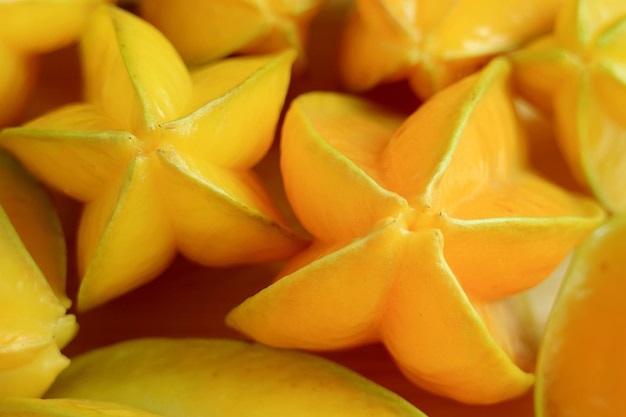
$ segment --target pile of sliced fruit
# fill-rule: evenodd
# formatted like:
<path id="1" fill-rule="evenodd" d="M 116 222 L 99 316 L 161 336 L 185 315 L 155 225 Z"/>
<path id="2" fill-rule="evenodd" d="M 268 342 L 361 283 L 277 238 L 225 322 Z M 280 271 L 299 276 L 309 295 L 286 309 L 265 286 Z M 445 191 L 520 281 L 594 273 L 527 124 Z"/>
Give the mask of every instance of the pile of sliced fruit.
<path id="1" fill-rule="evenodd" d="M 0 3 L 0 416 L 432 416 L 594 417 L 626 415 L 626 2 L 615 0 L 222 0 L 13 0 Z"/>

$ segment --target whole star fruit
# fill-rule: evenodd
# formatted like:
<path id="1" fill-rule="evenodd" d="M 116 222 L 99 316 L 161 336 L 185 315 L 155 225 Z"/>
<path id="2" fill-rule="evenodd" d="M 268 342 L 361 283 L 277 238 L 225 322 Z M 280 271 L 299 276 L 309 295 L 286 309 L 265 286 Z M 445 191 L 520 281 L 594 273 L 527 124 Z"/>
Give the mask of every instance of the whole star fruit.
<path id="1" fill-rule="evenodd" d="M 513 0 L 505 3 L 492 0 L 471 1 L 405 0 L 357 0 L 357 6 L 346 22 L 342 40 L 339 69 L 344 85 L 352 91 L 368 90 L 382 83 L 407 79 L 415 93 L 422 99 L 426 99 L 436 92 L 484 66 L 492 57 L 512 51 L 529 40 L 549 32 L 561 0 L 535 1 Z"/>
<path id="2" fill-rule="evenodd" d="M 626 363 L 623 358 L 626 347 L 626 308 L 623 301 L 626 286 L 624 265 L 626 257 L 626 216 L 620 215 L 611 218 L 594 232 L 575 252 L 547 324 L 538 359 L 535 398 L 536 416 L 541 417 L 554 417 L 576 415 L 585 415 L 603 417 L 623 415 L 626 411 L 626 400 L 623 395 L 626 390 Z"/>
<path id="3" fill-rule="evenodd" d="M 113 6 L 103 6 L 94 13 L 81 42 L 87 101 L 65 106 L 18 127 L 5 129 L 0 135 L 0 145 L 10 150 L 39 178 L 51 187 L 86 203 L 78 231 L 78 256 L 81 281 L 76 305 L 82 310 L 92 308 L 142 285 L 155 277 L 167 267 L 177 252 L 204 265 L 217 266 L 272 261 L 286 258 L 302 247 L 303 241 L 284 225 L 268 194 L 252 168 L 270 148 L 288 85 L 294 54 L 289 51 L 261 57 L 227 59 L 189 72 L 169 42 L 153 27 L 139 18 Z"/>
<path id="4" fill-rule="evenodd" d="M 10 125 L 18 121 L 35 87 L 37 75 L 37 56 L 45 52 L 49 52 L 67 45 L 77 40 L 90 14 L 103 0 L 14 0 L 0 2 L 0 74 L 0 109 L 0 127 Z"/>
<path id="5" fill-rule="evenodd" d="M 289 49 L 297 50 L 296 66 L 302 69 L 305 65 L 308 30 L 311 21 L 329 0 L 225 0 L 208 3 L 200 0 L 181 0 L 174 2 L 163 0 L 145 0 L 140 2 L 139 15 L 154 25 L 167 36 L 186 62 L 191 65 L 201 64 L 235 54 L 264 54 Z"/>
<path id="6" fill-rule="evenodd" d="M 74 316 L 65 313 L 71 301 L 65 296 L 65 249 L 62 231 L 52 205 L 42 187 L 12 158 L 4 152 L 0 152 L 0 303 L 2 310 L 0 317 L 0 398 L 11 396 L 41 396 L 59 373 L 70 361 L 59 351 L 76 335 L 77 327 Z"/>
<path id="7" fill-rule="evenodd" d="M 108 417 L 160 417 L 155 414 L 150 413 L 137 409 L 117 404 L 97 401 L 70 399 L 50 399 L 28 398 L 8 398 L 6 399 L 0 399 L 0 417 Z"/>
<path id="8" fill-rule="evenodd" d="M 566 0 L 560 9 L 554 31 L 511 55 L 514 83 L 519 94 L 550 116 L 554 122 L 558 144 L 574 177 L 592 193 L 610 212 L 622 212 L 626 210 L 626 196 L 623 191 L 626 186 L 626 115 L 624 108 L 626 93 L 626 55 L 623 50 L 626 43 L 626 4 L 620 1 L 602 0 L 598 1 L 578 0 Z"/>
<path id="9" fill-rule="evenodd" d="M 468 403 L 494 403 L 523 394 L 532 384 L 533 348 L 528 326 L 511 325 L 528 313 L 502 314 L 501 310 L 517 312 L 518 308 L 507 302 L 508 297 L 535 286 L 554 271 L 572 249 L 604 219 L 604 212 L 594 201 L 567 192 L 537 176 L 525 166 L 521 128 L 515 115 L 509 84 L 510 66 L 505 59 L 494 60 L 483 70 L 437 93 L 406 120 L 360 98 L 333 93 L 308 93 L 293 101 L 284 122 L 281 140 L 281 164 L 287 196 L 301 224 L 315 237 L 310 247 L 291 258 L 275 282 L 231 310 L 226 323 L 254 339 L 273 346 L 319 350 L 331 350 L 382 341 L 407 377 L 426 390 Z"/>
<path id="10" fill-rule="evenodd" d="M 263 345 L 230 339 L 168 338 L 146 338 L 129 340 L 87 352 L 74 358 L 71 365 L 57 380 L 45 396 L 49 398 L 81 398 L 115 402 L 157 413 L 166 417 L 190 417 L 212 415 L 225 415 L 254 417 L 284 415 L 313 416 L 425 416 L 419 410 L 399 396 L 350 370 L 328 360 L 307 353 L 271 348 Z"/>

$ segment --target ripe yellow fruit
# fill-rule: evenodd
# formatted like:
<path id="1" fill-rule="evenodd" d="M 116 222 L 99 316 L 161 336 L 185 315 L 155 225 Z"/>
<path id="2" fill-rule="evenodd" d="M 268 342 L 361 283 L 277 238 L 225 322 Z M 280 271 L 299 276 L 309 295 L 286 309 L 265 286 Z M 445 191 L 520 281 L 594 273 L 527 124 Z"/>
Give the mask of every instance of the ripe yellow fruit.
<path id="1" fill-rule="evenodd" d="M 8 148 L 43 182 L 86 203 L 78 233 L 78 256 L 81 279 L 77 307 L 83 310 L 95 307 L 144 284 L 160 274 L 178 252 L 201 264 L 217 266 L 273 261 L 289 257 L 304 243 L 286 226 L 259 178 L 252 170 L 270 148 L 289 82 L 294 53 L 290 51 L 259 57 L 234 58 L 189 71 L 173 47 L 161 33 L 140 18 L 114 6 L 102 6 L 94 12 L 81 40 L 86 102 L 69 104 L 18 127 L 6 129 L 0 133 L 0 144 Z"/>
<path id="2" fill-rule="evenodd" d="M 502 59 L 492 61 L 484 70 L 439 92 L 401 124 L 401 118 L 367 101 L 335 93 L 308 93 L 294 100 L 286 116 L 281 139 L 281 164 L 287 195 L 301 224 L 314 236 L 313 244 L 289 260 L 277 281 L 232 310 L 226 320 L 232 327 L 261 342 L 280 347 L 325 350 L 345 348 L 380 341 L 386 345 L 404 373 L 420 388 L 467 403 L 493 403 L 520 395 L 532 386 L 533 346 L 528 342 L 526 326 L 506 323 L 513 314 L 501 312 L 501 300 L 542 282 L 563 260 L 571 249 L 604 220 L 603 210 L 591 200 L 567 192 L 536 175 L 525 162 L 521 128 L 514 112 L 509 84 L 509 64 Z"/>
<path id="3" fill-rule="evenodd" d="M 0 316 L 0 398 L 12 396 L 40 396 L 50 385 L 59 372 L 68 365 L 69 360 L 59 352 L 75 335 L 77 326 L 73 315 L 65 315 L 70 303 L 65 294 L 65 250 L 62 232 L 53 208 L 44 191 L 15 160 L 0 151 L 0 305 L 2 309 Z"/>
<path id="4" fill-rule="evenodd" d="M 575 415 L 601 417 L 626 416 L 626 361 L 623 356 L 626 351 L 626 304 L 623 299 L 626 292 L 626 214 L 610 220 L 598 229 L 576 250 L 547 324 L 538 359 L 535 395 L 536 412 L 538 417 L 563 417 Z"/>
<path id="5" fill-rule="evenodd" d="M 203 417 L 209 415 L 225 415 L 255 417 L 284 416 L 378 416 L 382 417 L 401 416 L 425 417 L 421 412 L 402 398 L 349 370 L 327 360 L 301 352 L 275 349 L 258 344 L 224 339 L 176 339 L 151 338 L 131 340 L 88 352 L 75 358 L 70 366 L 57 380 L 45 397 L 52 398 L 82 398 L 121 403 L 170 417 Z"/>

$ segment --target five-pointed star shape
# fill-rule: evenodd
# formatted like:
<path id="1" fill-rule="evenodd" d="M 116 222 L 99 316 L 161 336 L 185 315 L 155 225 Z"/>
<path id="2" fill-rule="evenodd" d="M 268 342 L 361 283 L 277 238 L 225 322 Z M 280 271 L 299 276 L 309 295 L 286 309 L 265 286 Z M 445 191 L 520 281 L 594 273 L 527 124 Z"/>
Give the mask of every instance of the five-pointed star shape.
<path id="1" fill-rule="evenodd" d="M 311 246 L 291 259 L 277 281 L 229 312 L 228 324 L 257 340 L 275 346 L 321 350 L 345 348 L 378 341 L 383 342 L 406 375 L 422 388 L 465 402 L 490 403 L 520 395 L 532 385 L 533 347 L 522 318 L 506 309 L 515 309 L 514 304 L 498 301 L 531 287 L 548 276 L 584 236 L 603 220 L 604 212 L 594 201 L 570 194 L 536 175 L 526 167 L 519 123 L 513 109 L 508 80 L 510 67 L 505 60 L 496 60 L 479 73 L 463 80 L 434 96 L 405 121 L 363 100 L 331 93 L 311 93 L 296 99 L 288 110 L 281 140 L 282 168 L 287 194 L 298 218 L 315 239 Z"/>
<path id="2" fill-rule="evenodd" d="M 286 52 L 270 56 L 227 60 L 189 72 L 173 47 L 158 30 L 139 18 L 114 6 L 103 6 L 94 13 L 81 41 L 86 101 L 66 106 L 17 128 L 6 129 L 0 137 L 0 144 L 8 148 L 44 182 L 86 203 L 78 231 L 79 272 L 82 277 L 77 302 L 80 309 L 94 307 L 143 284 L 164 270 L 178 251 L 196 262 L 214 266 L 271 261 L 287 257 L 301 247 L 301 241 L 281 223 L 279 215 L 252 168 L 264 155 L 270 146 L 289 82 L 293 53 Z"/>

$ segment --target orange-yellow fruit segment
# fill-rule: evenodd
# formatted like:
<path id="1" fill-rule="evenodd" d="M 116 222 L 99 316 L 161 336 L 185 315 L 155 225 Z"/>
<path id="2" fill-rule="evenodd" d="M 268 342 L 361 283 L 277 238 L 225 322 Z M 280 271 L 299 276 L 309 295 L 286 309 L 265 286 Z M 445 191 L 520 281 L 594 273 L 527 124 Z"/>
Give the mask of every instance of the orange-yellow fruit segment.
<path id="1" fill-rule="evenodd" d="M 378 229 L 366 236 L 341 247 L 334 246 L 330 249 L 316 244 L 295 256 L 294 261 L 299 263 L 302 256 L 310 262 L 251 297 L 231 311 L 227 317 L 227 324 L 259 341 L 273 346 L 314 350 L 328 350 L 360 345 L 379 340 L 379 326 L 388 302 L 388 293 L 395 280 L 400 261 L 398 254 L 402 251 L 403 231 L 392 219 L 387 219 Z M 375 257 L 376 263 L 368 262 Z"/>
<path id="2" fill-rule="evenodd" d="M 443 216 L 440 226 L 446 238 L 444 252 L 449 265 L 467 292 L 484 300 L 493 300 L 523 291 L 541 282 L 566 258 L 567 254 L 604 220 L 604 211 L 596 204 L 590 200 L 571 195 L 537 177 L 528 177 L 524 187 L 513 187 L 503 191 L 503 195 L 492 202 L 500 212 L 500 217 L 485 219 L 468 219 Z M 526 199 L 518 204 L 514 195 L 518 192 Z M 537 191 L 535 195 L 528 195 L 528 191 Z M 540 191 L 545 191 L 545 197 L 541 196 Z M 471 240 L 471 250 L 467 247 Z M 505 208 L 511 209 L 507 214 Z"/>
<path id="3" fill-rule="evenodd" d="M 65 294 L 66 270 L 66 249 L 61 225 L 54 208 L 45 189 L 32 178 L 20 164 L 4 152 L 0 151 L 0 206 L 4 210 L 29 254 L 34 260 L 56 295 L 67 308 L 71 303 Z"/>
<path id="4" fill-rule="evenodd" d="M 289 51 L 277 54 L 259 57 L 242 57 L 226 59 L 204 67 L 198 68 L 192 72 L 194 94 L 187 106 L 189 113 L 179 119 L 163 124 L 162 129 L 164 137 L 180 151 L 191 154 L 225 168 L 248 169 L 260 161 L 268 150 L 275 138 L 275 131 L 290 81 L 291 67 L 294 57 L 293 52 Z"/>
<path id="5" fill-rule="evenodd" d="M 51 384 L 61 370 L 67 366 L 70 361 L 59 352 L 74 336 L 77 328 L 74 316 L 65 314 L 66 309 L 56 296 L 37 265 L 27 251 L 5 212 L 0 206 L 0 252 L 3 256 L 0 260 L 0 304 L 3 312 L 0 316 L 0 398 L 12 396 L 41 396 Z"/>
<path id="6" fill-rule="evenodd" d="M 461 211 L 465 211 L 464 204 L 467 200 L 472 200 L 484 189 L 491 191 L 491 187 L 501 187 L 518 174 L 526 155 L 522 143 L 519 123 L 514 112 L 509 84 L 510 67 L 506 61 L 494 60 L 476 76 L 470 77 L 438 94 L 439 106 L 453 106 L 457 102 L 461 103 L 452 113 L 450 131 L 444 130 L 443 134 L 435 128 L 422 133 L 424 143 L 420 144 L 425 148 L 439 140 L 450 145 L 448 151 L 442 158 L 439 172 L 435 172 L 426 190 L 426 199 L 454 214 Z M 487 217 L 501 217 L 506 210 L 491 210 L 482 208 L 481 215 Z M 470 91 L 460 87 L 466 82 L 471 84 Z"/>
<path id="7" fill-rule="evenodd" d="M 87 100 L 99 104 L 105 113 L 124 127 L 138 134 L 156 129 L 159 124 L 181 116 L 190 99 L 192 84 L 187 70 L 182 60 L 172 45 L 158 30 L 136 16 L 114 6 L 102 6 L 94 12 L 81 41 L 85 93 Z"/>
<path id="8" fill-rule="evenodd" d="M 547 325 L 538 360 L 535 394 L 536 414 L 540 417 L 555 417 L 577 415 L 604 417 L 624 415 L 626 411 L 626 362 L 623 355 L 626 350 L 626 309 L 623 298 L 626 291 L 625 273 L 626 269 L 626 218 L 622 215 L 613 218 L 600 228 L 576 251 L 557 298 Z"/>
<path id="9" fill-rule="evenodd" d="M 50 399 L 28 398 L 9 398 L 0 400 L 0 417 L 108 417 L 158 417 L 157 415 L 118 404 L 106 402 L 74 399 Z"/>
<path id="10" fill-rule="evenodd" d="M 82 278 L 78 294 L 77 305 L 79 309 L 86 310 L 95 307 L 144 284 L 155 277 L 166 268 L 176 252 L 174 233 L 162 200 L 158 198 L 157 184 L 150 172 L 154 156 L 135 158 L 123 173 L 101 190 L 99 195 L 85 206 L 79 229 L 78 242 L 79 273 Z"/>
<path id="11" fill-rule="evenodd" d="M 474 308 L 443 259 L 443 235 L 432 228 L 406 234 L 402 254 L 397 254 L 405 260 L 396 273 L 397 279 L 387 299 L 386 307 L 381 317 L 381 337 L 400 368 L 413 383 L 430 391 L 464 402 L 488 404 L 519 396 L 532 386 L 533 376 L 521 370 L 510 356 L 513 352 L 507 352 L 498 345 L 490 332 L 505 333 L 519 331 L 511 328 L 489 328 Z"/>
<path id="12" fill-rule="evenodd" d="M 280 218 L 269 196 L 253 173 L 246 171 L 231 171 L 194 159 L 191 155 L 179 154 L 164 146 L 155 156 L 158 167 L 158 173 L 155 179 L 175 231 L 175 239 L 181 252 L 196 262 L 216 266 L 273 261 L 287 257 L 299 249 L 303 243 L 276 219 Z"/>
<path id="13" fill-rule="evenodd" d="M 56 1 L 34 0 L 15 0 L 0 2 L 0 43 L 7 46 L 15 52 L 24 53 L 39 53 L 49 51 L 67 45 L 78 37 L 83 29 L 90 14 L 103 0 L 66 0 Z"/>
<path id="14" fill-rule="evenodd" d="M 75 397 L 115 402 L 166 415 L 200 417 L 209 415 L 262 417 L 279 416 L 337 416 L 424 417 L 423 413 L 396 394 L 348 369 L 323 358 L 301 352 L 270 348 L 261 344 L 225 339 L 180 339 L 148 338 L 131 340 L 95 350 L 74 358 L 70 367 L 56 382 L 46 396 L 50 398 Z"/>
<path id="15" fill-rule="evenodd" d="M 21 127 L 7 128 L 0 133 L 0 145 L 6 148 L 16 155 L 27 168 L 45 183 L 81 201 L 88 201 L 94 198 L 111 177 L 121 173 L 125 166 L 139 151 L 139 141 L 133 134 L 120 130 L 114 121 L 100 114 L 92 104 L 75 104 L 61 108 L 28 123 Z"/>
<path id="16" fill-rule="evenodd" d="M 510 92 L 508 88 L 509 65 L 504 60 L 496 60 L 477 75 L 468 77 L 433 97 L 417 110 L 393 136 L 385 150 L 382 163 L 385 170 L 385 179 L 391 189 L 399 193 L 412 202 L 419 198 L 424 200 L 420 203 L 430 207 L 443 207 L 452 212 L 482 187 L 507 181 L 507 176 L 516 175 L 525 154 L 519 139 L 519 127 L 512 108 Z"/>
<path id="17" fill-rule="evenodd" d="M 391 136 L 403 120 L 403 115 L 394 113 L 367 101 L 334 93 L 309 93 L 294 99 L 286 116 L 281 138 L 281 170 L 285 184 L 286 193 L 297 216 L 308 231 L 324 241 L 336 236 L 351 238 L 361 235 L 371 228 L 379 219 L 399 214 L 406 206 L 406 202 L 400 197 L 386 190 L 376 179 L 380 178 L 379 156 Z M 337 187 L 347 179 L 351 180 L 351 187 Z"/>

